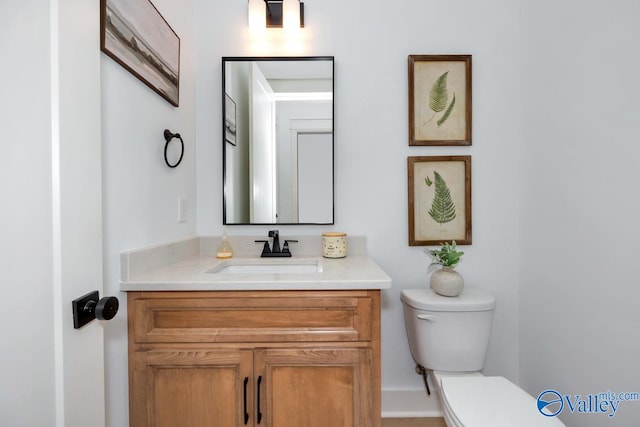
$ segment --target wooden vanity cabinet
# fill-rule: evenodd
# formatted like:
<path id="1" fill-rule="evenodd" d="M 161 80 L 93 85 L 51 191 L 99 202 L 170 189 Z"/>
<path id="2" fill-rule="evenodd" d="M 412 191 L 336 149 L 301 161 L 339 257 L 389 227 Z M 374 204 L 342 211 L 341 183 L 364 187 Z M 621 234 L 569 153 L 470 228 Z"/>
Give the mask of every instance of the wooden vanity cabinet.
<path id="1" fill-rule="evenodd" d="M 380 427 L 380 292 L 376 290 L 350 291 L 252 291 L 128 292 L 130 405 L 130 427 L 229 427 L 233 426 L 304 427 Z"/>

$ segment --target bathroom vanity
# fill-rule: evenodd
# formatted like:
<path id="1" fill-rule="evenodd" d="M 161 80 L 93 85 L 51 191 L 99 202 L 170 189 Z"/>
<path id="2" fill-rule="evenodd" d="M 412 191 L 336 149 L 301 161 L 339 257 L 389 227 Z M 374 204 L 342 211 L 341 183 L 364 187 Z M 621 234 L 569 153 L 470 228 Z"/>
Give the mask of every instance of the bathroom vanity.
<path id="1" fill-rule="evenodd" d="M 280 260 L 258 258 L 259 249 L 250 238 L 236 238 L 231 243 L 237 255 L 232 260 L 220 261 L 211 255 L 218 242 L 216 238 L 196 238 L 122 254 L 122 290 L 128 292 L 130 426 L 210 425 L 215 426 L 380 426 L 380 290 L 391 286 L 391 280 L 364 252 L 364 238 L 351 238 L 350 256 L 340 259 L 323 259 L 319 255 L 321 248 L 319 236 L 303 236 L 292 259 Z"/>

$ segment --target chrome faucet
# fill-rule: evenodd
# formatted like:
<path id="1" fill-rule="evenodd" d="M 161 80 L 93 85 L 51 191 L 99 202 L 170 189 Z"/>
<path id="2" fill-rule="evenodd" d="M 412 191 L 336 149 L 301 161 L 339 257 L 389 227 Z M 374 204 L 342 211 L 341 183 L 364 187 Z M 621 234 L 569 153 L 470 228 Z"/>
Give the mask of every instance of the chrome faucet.
<path id="1" fill-rule="evenodd" d="M 282 248 L 280 248 L 279 237 L 279 230 L 270 230 L 268 233 L 268 237 L 273 238 L 271 248 L 269 245 L 269 240 L 255 240 L 256 243 L 264 243 L 262 252 L 260 257 L 291 257 L 292 255 L 289 248 L 289 242 L 299 242 L 296 240 L 292 240 L 290 239 L 286 240 Z"/>

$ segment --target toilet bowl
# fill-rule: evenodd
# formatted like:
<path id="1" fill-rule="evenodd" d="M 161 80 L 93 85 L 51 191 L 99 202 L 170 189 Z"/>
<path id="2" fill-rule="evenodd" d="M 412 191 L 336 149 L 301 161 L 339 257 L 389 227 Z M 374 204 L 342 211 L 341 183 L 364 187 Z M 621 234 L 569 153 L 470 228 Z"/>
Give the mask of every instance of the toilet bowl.
<path id="1" fill-rule="evenodd" d="M 446 297 L 438 295 L 430 289 L 406 289 L 401 292 L 407 335 L 412 356 L 418 365 L 426 369 L 439 396 L 445 421 L 448 427 L 547 427 L 564 425 L 559 419 L 543 415 L 538 411 L 535 399 L 504 377 L 484 376 L 479 372 L 484 366 L 491 330 L 495 301 L 493 295 L 478 289 L 466 288 L 458 297 Z"/>

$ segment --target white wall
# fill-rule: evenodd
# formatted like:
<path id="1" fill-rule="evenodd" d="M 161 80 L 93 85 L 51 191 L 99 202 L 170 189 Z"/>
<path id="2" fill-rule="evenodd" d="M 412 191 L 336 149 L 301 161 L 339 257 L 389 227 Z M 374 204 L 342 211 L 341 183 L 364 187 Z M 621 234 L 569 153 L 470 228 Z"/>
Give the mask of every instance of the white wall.
<path id="1" fill-rule="evenodd" d="M 3 165 L 0 169 L 0 195 L 3 207 L 0 211 L 0 281 L 2 285 L 3 307 L 0 311 L 0 336 L 2 340 L 0 355 L 0 376 L 4 385 L 0 388 L 0 412 L 3 424 L 17 426 L 52 425 L 55 420 L 54 334 L 53 316 L 52 257 L 51 138 L 50 13 L 48 0 L 31 0 L 22 2 L 0 2 L 0 54 L 16 66 L 5 66 L 0 80 L 2 136 Z M 25 32 L 25 28 L 42 30 Z M 39 402 L 35 411 L 34 402 Z"/>
<path id="2" fill-rule="evenodd" d="M 251 191 L 249 177 L 250 173 L 249 166 L 250 151 L 249 142 L 249 126 L 245 125 L 249 122 L 249 64 L 245 62 L 235 62 L 231 61 L 227 63 L 226 86 L 225 91 L 235 103 L 236 109 L 236 144 L 225 143 L 226 169 L 226 192 L 229 196 L 226 201 L 226 215 L 227 221 L 237 223 L 248 223 L 250 219 L 250 204 L 249 195 Z M 210 187 L 205 184 L 205 188 Z"/>
<path id="3" fill-rule="evenodd" d="M 637 73 L 640 62 L 635 54 L 640 36 L 640 3 L 632 0 L 622 0 L 606 3 L 574 0 L 561 2 L 544 0 L 523 3 L 523 54 L 522 68 L 524 108 L 523 123 L 524 136 L 521 220 L 520 301 L 521 381 L 527 390 L 535 395 L 549 387 L 570 395 L 596 393 L 610 390 L 616 392 L 640 392 L 640 311 L 638 305 L 640 294 L 637 265 L 640 251 L 637 241 L 640 185 L 638 179 L 638 127 L 640 82 Z M 572 415 L 565 408 L 561 417 L 569 427 L 636 426 L 640 417 L 640 402 L 623 402 L 612 420 L 604 415 Z"/>
<path id="4" fill-rule="evenodd" d="M 196 225 L 195 169 L 194 52 L 192 4 L 188 1 L 153 0 L 154 4 L 181 39 L 180 88 L 179 108 L 175 108 L 107 56 L 102 54 L 102 94 L 103 193 L 104 209 L 104 294 L 118 296 L 121 303 L 119 314 L 105 326 L 107 409 L 107 425 L 117 427 L 128 425 L 128 393 L 126 293 L 119 292 L 120 270 L 119 254 L 123 251 L 195 235 Z M 184 158 L 178 167 L 171 169 L 165 165 L 163 156 L 164 144 L 163 132 L 165 128 L 181 134 L 185 144 Z M 178 197 L 184 197 L 188 199 L 187 223 L 178 223 Z"/>
<path id="5" fill-rule="evenodd" d="M 399 293 L 402 288 L 427 286 L 427 257 L 420 247 L 408 247 L 406 156 L 465 154 L 473 155 L 473 245 L 465 248 L 466 256 L 460 268 L 469 286 L 479 286 L 496 294 L 498 306 L 486 372 L 518 380 L 518 236 L 519 156 L 522 140 L 519 119 L 521 105 L 520 84 L 519 4 L 508 0 L 466 1 L 409 0 L 396 4 L 376 2 L 331 0 L 306 0 L 305 5 L 305 26 L 302 43 L 292 50 L 279 41 L 261 45 L 248 38 L 246 2 L 225 2 L 195 1 L 196 83 L 196 108 L 198 235 L 219 234 L 222 228 L 221 135 L 221 57 L 249 55 L 335 55 L 335 108 L 336 218 L 334 227 L 280 226 L 281 235 L 315 233 L 334 229 L 367 236 L 369 254 L 392 276 L 394 288 L 384 292 L 382 320 L 383 388 L 422 388 L 421 378 L 415 374 L 406 339 Z M 472 147 L 408 147 L 407 112 L 407 54 L 473 54 L 474 130 Z M 270 227 L 227 226 L 229 234 L 264 234 Z"/>

